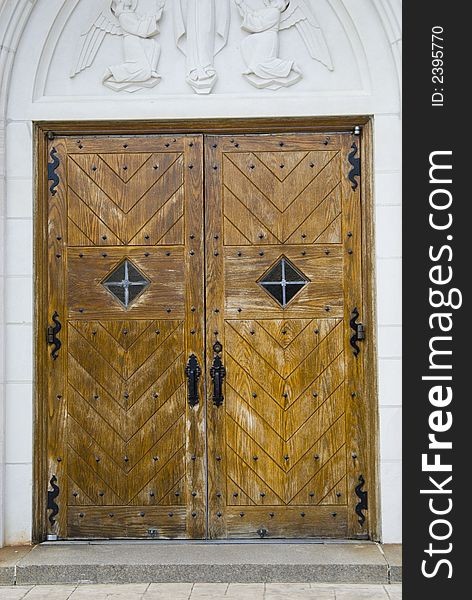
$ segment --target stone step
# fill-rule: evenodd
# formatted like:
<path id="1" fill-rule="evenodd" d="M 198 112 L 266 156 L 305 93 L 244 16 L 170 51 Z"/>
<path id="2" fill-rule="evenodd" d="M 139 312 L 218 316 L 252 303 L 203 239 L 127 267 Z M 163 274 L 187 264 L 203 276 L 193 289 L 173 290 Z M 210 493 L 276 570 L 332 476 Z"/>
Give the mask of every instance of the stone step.
<path id="1" fill-rule="evenodd" d="M 57 542 L 41 544 L 35 547 L 5 548 L 0 550 L 0 585 L 66 583 L 206 582 L 249 583 L 255 582 L 296 583 L 304 582 L 385 584 L 401 582 L 401 546 L 354 542 L 334 543 L 278 543 L 261 541 L 250 543 L 220 543 L 198 542 L 185 543 L 151 542 Z"/>

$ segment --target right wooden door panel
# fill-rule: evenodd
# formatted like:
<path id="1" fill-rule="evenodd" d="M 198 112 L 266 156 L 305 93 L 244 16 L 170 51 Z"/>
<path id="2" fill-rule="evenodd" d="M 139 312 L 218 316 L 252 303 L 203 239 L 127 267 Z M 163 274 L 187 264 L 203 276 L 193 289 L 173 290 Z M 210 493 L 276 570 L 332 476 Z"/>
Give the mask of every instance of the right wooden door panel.
<path id="1" fill-rule="evenodd" d="M 360 189 L 348 179 L 353 140 L 350 134 L 216 136 L 206 138 L 207 340 L 207 370 L 209 374 L 208 421 L 209 533 L 212 538 L 291 537 L 364 537 L 368 524 L 355 512 L 360 497 L 355 488 L 366 469 L 365 408 L 353 399 L 361 395 L 363 380 L 363 356 L 354 354 L 351 344 L 353 310 L 362 306 Z M 223 385 L 223 394 L 218 394 L 218 385 Z M 224 368 L 224 379 L 221 374 L 220 361 Z"/>

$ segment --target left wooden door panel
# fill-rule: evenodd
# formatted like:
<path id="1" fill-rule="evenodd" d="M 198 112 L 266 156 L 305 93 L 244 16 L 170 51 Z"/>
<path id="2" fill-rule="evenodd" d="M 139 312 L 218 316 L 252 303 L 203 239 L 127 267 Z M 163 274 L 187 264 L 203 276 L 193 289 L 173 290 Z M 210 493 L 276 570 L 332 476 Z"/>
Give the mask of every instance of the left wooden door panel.
<path id="1" fill-rule="evenodd" d="M 203 365 L 204 332 L 203 279 L 203 141 L 201 135 L 176 136 L 55 138 L 48 143 L 47 232 L 48 271 L 44 305 L 50 325 L 53 315 L 62 328 L 49 331 L 51 342 L 46 360 L 48 417 L 48 534 L 62 538 L 205 538 L 205 504 L 203 396 L 203 377 L 197 378 L 198 403 L 189 402 L 186 367 L 191 354 Z"/>

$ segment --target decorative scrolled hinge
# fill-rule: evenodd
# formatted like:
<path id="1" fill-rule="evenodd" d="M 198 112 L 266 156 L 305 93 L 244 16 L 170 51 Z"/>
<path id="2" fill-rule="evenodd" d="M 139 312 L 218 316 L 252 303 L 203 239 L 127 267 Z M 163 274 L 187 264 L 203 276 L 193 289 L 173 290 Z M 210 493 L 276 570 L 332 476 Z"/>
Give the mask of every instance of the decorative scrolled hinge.
<path id="1" fill-rule="evenodd" d="M 356 359 L 360 352 L 360 349 L 357 342 L 365 340 L 365 326 L 361 323 L 356 323 L 359 316 L 359 310 L 355 307 L 351 314 L 350 327 L 355 332 L 350 339 L 350 343 L 353 349 L 353 353 Z"/>
<path id="2" fill-rule="evenodd" d="M 47 343 L 54 346 L 51 352 L 52 360 L 56 360 L 58 356 L 59 350 L 61 347 L 61 342 L 57 336 L 62 328 L 62 326 L 59 320 L 59 316 L 56 310 L 52 316 L 52 319 L 55 324 L 54 326 L 48 326 L 47 331 Z"/>
<path id="3" fill-rule="evenodd" d="M 351 183 L 351 186 L 354 192 L 357 189 L 359 184 L 356 178 L 359 178 L 361 174 L 360 157 L 356 156 L 358 152 L 358 147 L 355 141 L 351 146 L 352 151 L 348 154 L 348 160 L 352 167 L 348 174 L 348 177 Z"/>
<path id="4" fill-rule="evenodd" d="M 59 512 L 59 507 L 55 501 L 55 500 L 59 495 L 60 491 L 57 483 L 57 479 L 55 475 L 53 475 L 49 482 L 53 490 L 48 490 L 47 495 L 47 510 L 52 512 L 51 513 L 48 518 L 52 527 L 56 523 L 55 518 Z"/>
<path id="5" fill-rule="evenodd" d="M 60 182 L 59 176 L 57 175 L 56 170 L 59 167 L 60 163 L 59 157 L 57 155 L 57 150 L 54 146 L 50 152 L 50 157 L 53 161 L 47 164 L 48 172 L 48 181 L 52 182 L 49 188 L 51 195 L 55 195 L 57 192 L 56 188 Z"/>
<path id="6" fill-rule="evenodd" d="M 213 404 L 217 407 L 221 406 L 224 400 L 223 391 L 223 381 L 226 374 L 226 370 L 223 364 L 220 356 L 216 355 L 214 358 L 213 364 L 210 370 L 210 375 L 212 379 L 213 385 Z"/>
<path id="7" fill-rule="evenodd" d="M 201 368 L 198 363 L 198 360 L 195 354 L 192 354 L 189 358 L 187 365 L 185 370 L 187 378 L 187 395 L 189 406 L 193 408 L 194 407 L 199 404 L 199 393 L 198 389 L 199 379 L 201 375 Z"/>
<path id="8" fill-rule="evenodd" d="M 355 492 L 359 499 L 360 499 L 358 503 L 355 508 L 355 511 L 359 518 L 358 521 L 360 526 L 362 527 L 366 519 L 365 515 L 363 513 L 364 510 L 368 510 L 368 492 L 361 489 L 365 484 L 365 480 L 363 476 L 364 475 L 360 475 L 358 480 L 359 482 L 355 488 Z"/>

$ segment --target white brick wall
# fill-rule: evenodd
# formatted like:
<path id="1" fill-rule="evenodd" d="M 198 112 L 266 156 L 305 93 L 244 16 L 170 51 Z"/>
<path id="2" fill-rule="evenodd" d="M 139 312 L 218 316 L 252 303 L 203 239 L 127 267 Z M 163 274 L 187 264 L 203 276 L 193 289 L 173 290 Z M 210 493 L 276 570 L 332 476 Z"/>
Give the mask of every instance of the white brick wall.
<path id="1" fill-rule="evenodd" d="M 377 307 L 379 346 L 379 360 L 380 446 L 381 474 L 381 504 L 383 539 L 389 542 L 401 542 L 401 468 L 402 396 L 401 382 L 402 362 L 401 358 L 402 288 L 401 274 L 402 268 L 401 189 L 401 122 L 399 116 L 382 116 L 375 119 L 375 158 L 374 163 L 375 177 L 376 231 L 377 263 Z"/>

